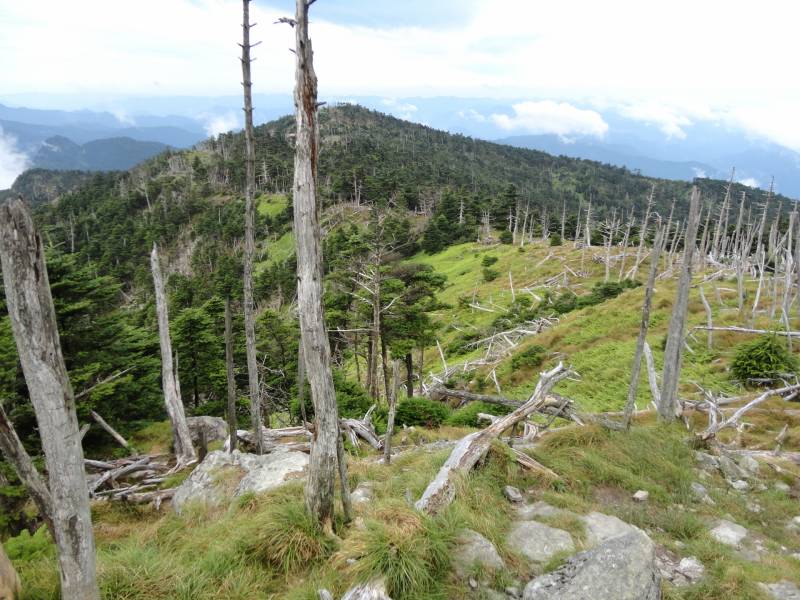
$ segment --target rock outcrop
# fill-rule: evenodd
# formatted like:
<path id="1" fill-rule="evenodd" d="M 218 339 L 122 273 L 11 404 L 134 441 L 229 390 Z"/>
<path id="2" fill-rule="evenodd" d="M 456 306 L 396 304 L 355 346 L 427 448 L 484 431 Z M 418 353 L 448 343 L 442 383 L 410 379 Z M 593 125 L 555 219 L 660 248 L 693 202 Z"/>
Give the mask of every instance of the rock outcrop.
<path id="1" fill-rule="evenodd" d="M 452 562 L 455 573 L 461 578 L 468 577 L 474 567 L 478 567 L 484 572 L 491 572 L 503 569 L 505 565 L 493 543 L 483 536 L 472 530 L 466 529 L 460 533 L 457 540 Z"/>
<path id="2" fill-rule="evenodd" d="M 523 600 L 658 600 L 660 596 L 660 576 L 655 564 L 655 546 L 648 536 L 637 530 L 624 535 L 612 538 L 591 550 L 579 553 L 569 559 L 564 566 L 553 572 L 536 578 L 528 583 L 523 594 Z"/>
<path id="3" fill-rule="evenodd" d="M 575 551 L 574 543 L 569 533 L 563 530 L 551 527 L 535 521 L 522 521 L 514 524 L 507 538 L 507 545 L 524 556 L 529 560 L 538 563 L 545 562 L 559 553 Z"/>
<path id="4" fill-rule="evenodd" d="M 308 456 L 302 452 L 278 450 L 264 455 L 242 453 L 237 450 L 232 453 L 217 451 L 209 453 L 184 482 L 177 489 L 172 501 L 173 508 L 179 513 L 189 504 L 197 504 L 209 507 L 218 506 L 229 500 L 246 492 L 260 493 L 276 488 L 288 481 L 303 476 L 308 463 Z"/>

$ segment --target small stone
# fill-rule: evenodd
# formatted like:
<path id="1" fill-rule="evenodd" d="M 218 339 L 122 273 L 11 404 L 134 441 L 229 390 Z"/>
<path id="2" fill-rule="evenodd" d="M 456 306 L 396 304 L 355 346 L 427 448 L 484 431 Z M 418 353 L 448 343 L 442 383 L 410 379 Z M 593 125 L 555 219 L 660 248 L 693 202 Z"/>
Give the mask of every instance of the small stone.
<path id="1" fill-rule="evenodd" d="M 788 484 L 782 481 L 776 481 L 773 486 L 775 490 L 788 494 L 791 490 L 791 486 Z"/>
<path id="2" fill-rule="evenodd" d="M 707 488 L 699 482 L 691 482 L 690 489 L 695 499 L 700 502 L 713 506 L 715 503 L 713 499 L 708 495 Z"/>
<path id="3" fill-rule="evenodd" d="M 356 564 L 357 560 L 353 558 L 349 558 L 346 560 L 346 564 L 350 566 Z"/>
<path id="4" fill-rule="evenodd" d="M 373 498 L 373 490 L 374 484 L 370 481 L 364 481 L 359 483 L 351 493 L 351 500 L 354 505 L 369 503 Z"/>
<path id="5" fill-rule="evenodd" d="M 751 477 L 750 473 L 741 467 L 733 460 L 727 456 L 719 456 L 719 469 L 727 479 L 733 481 L 745 479 Z"/>
<path id="6" fill-rule="evenodd" d="M 519 588 L 515 586 L 509 586 L 504 589 L 504 590 L 507 595 L 513 598 L 518 598 L 521 596 L 521 592 Z"/>
<path id="7" fill-rule="evenodd" d="M 690 583 L 695 583 L 704 576 L 705 568 L 703 564 L 694 556 L 682 558 L 678 566 L 678 571 L 689 579 Z"/>
<path id="8" fill-rule="evenodd" d="M 729 520 L 721 519 L 717 524 L 710 532 L 710 535 L 719 542 L 726 545 L 738 548 L 748 533 L 747 529 Z"/>
<path id="9" fill-rule="evenodd" d="M 739 466 L 750 474 L 751 477 L 756 477 L 759 473 L 760 469 L 760 465 L 758 461 L 752 457 L 747 455 L 741 455 L 737 461 Z"/>
<path id="10" fill-rule="evenodd" d="M 463 579 L 476 566 L 485 571 L 496 571 L 504 568 L 504 563 L 493 544 L 483 536 L 473 530 L 465 529 L 458 536 L 455 549 L 453 553 L 452 562 L 455 573 Z"/>
<path id="11" fill-rule="evenodd" d="M 790 555 L 793 559 L 798 560 L 800 560 L 800 552 L 795 552 Z"/>
<path id="12" fill-rule="evenodd" d="M 786 527 L 788 530 L 793 531 L 800 531 L 800 516 L 795 516 L 789 522 Z"/>
<path id="13" fill-rule="evenodd" d="M 705 471 L 716 471 L 719 467 L 719 459 L 715 456 L 704 452 L 697 451 L 695 454 L 695 460 L 698 464 L 699 468 Z"/>
<path id="14" fill-rule="evenodd" d="M 759 586 L 775 600 L 800 600 L 800 589 L 793 583 L 787 580 L 783 580 L 779 582 L 768 584 L 760 583 Z"/>
<path id="15" fill-rule="evenodd" d="M 644 490 L 639 490 L 634 493 L 632 497 L 634 501 L 639 502 L 646 502 L 649 497 L 649 492 Z"/>
<path id="16" fill-rule="evenodd" d="M 763 509 L 760 504 L 754 501 L 747 501 L 746 506 L 747 510 L 753 513 L 759 513 L 763 511 Z"/>
<path id="17" fill-rule="evenodd" d="M 506 498 L 511 502 L 516 503 L 520 503 L 523 501 L 523 497 L 519 489 L 509 485 L 504 487 L 503 492 Z"/>
<path id="18" fill-rule="evenodd" d="M 478 583 L 474 577 L 470 577 L 468 581 L 468 584 L 470 588 L 474 590 L 478 588 Z"/>
<path id="19" fill-rule="evenodd" d="M 738 491 L 745 492 L 749 490 L 749 486 L 748 482 L 742 479 L 737 480 L 729 482 L 730 487 Z"/>

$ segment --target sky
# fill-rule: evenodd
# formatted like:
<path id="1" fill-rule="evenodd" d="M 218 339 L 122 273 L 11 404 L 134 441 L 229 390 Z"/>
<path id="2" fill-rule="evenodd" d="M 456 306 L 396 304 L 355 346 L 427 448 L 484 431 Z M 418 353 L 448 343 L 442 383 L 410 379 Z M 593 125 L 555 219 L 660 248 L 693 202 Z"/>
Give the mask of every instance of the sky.
<path id="1" fill-rule="evenodd" d="M 609 127 L 598 112 L 612 106 L 629 118 L 659 127 L 666 139 L 684 136 L 689 125 L 700 120 L 730 124 L 800 152 L 800 87 L 793 64 L 800 51 L 797 32 L 800 4 L 783 0 L 667 0 L 592 0 L 318 0 L 311 8 L 311 32 L 321 95 L 377 95 L 392 100 L 412 96 L 452 96 L 509 99 L 508 110 L 496 113 L 466 112 L 465 118 L 489 120 L 509 133 L 547 133 L 603 136 Z M 34 2 L 0 0 L 0 95 L 49 93 L 97 97 L 105 95 L 231 95 L 240 93 L 239 50 L 241 3 L 237 0 L 41 0 Z M 290 93 L 293 81 L 292 29 L 273 22 L 294 12 L 292 0 L 253 0 L 253 39 L 263 42 L 254 51 L 253 80 L 256 93 Z"/>

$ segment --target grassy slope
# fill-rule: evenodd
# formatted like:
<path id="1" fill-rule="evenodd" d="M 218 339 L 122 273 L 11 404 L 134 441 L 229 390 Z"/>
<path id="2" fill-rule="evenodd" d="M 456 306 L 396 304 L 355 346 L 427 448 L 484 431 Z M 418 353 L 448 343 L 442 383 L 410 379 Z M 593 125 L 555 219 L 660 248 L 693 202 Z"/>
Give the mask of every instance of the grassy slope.
<path id="1" fill-rule="evenodd" d="M 540 296 L 545 289 L 534 286 L 563 272 L 566 266 L 577 272 L 582 264 L 581 252 L 568 243 L 554 248 L 538 242 L 522 249 L 506 245 L 488 247 L 470 243 L 451 247 L 435 255 L 418 254 L 413 260 L 431 265 L 448 278 L 447 288 L 439 297 L 451 307 L 436 315 L 441 324 L 440 339 L 444 347 L 462 331 L 487 327 L 512 301 L 508 274 L 510 270 L 517 295 L 524 295 L 523 286 Z M 532 344 L 541 344 L 551 352 L 551 362 L 561 359 L 572 365 L 580 375 L 580 380 L 563 382 L 559 387 L 560 392 L 575 399 L 587 410 L 616 410 L 622 407 L 626 395 L 635 343 L 639 329 L 644 286 L 623 292 L 616 298 L 597 305 L 563 315 L 554 327 L 524 341 L 516 352 L 520 352 Z M 691 381 L 717 392 L 736 392 L 727 371 L 735 345 L 748 339 L 740 334 L 715 333 L 713 351 L 706 350 L 706 332 L 698 332 L 690 343 L 693 352 L 685 354 L 683 375 L 684 393 L 690 395 L 697 392 Z M 674 278 L 657 282 L 648 337 L 659 370 L 661 366 L 663 341 L 665 337 L 676 287 Z M 507 358 L 496 371 L 503 393 L 511 397 L 524 398 L 534 387 L 538 369 L 512 371 Z M 705 285 L 705 292 L 712 305 L 715 325 L 741 324 L 735 304 L 734 282 L 716 282 L 721 289 L 722 306 L 714 301 L 713 282 Z M 570 287 L 578 294 L 586 293 L 604 277 L 604 265 L 591 261 L 592 254 L 602 255 L 602 248 L 587 250 L 583 262 L 589 276 L 579 279 L 570 276 Z M 705 314 L 696 285 L 690 292 L 689 326 L 705 324 Z M 489 283 L 483 281 L 481 259 L 487 255 L 499 258 L 491 267 L 501 274 Z M 470 382 L 471 387 L 490 391 L 494 389 L 485 371 L 478 371 Z M 644 372 L 639 384 L 637 404 L 644 408 L 651 400 Z M 497 311 L 492 313 L 459 306 L 459 298 L 473 299 L 479 304 Z M 427 350 L 426 370 L 441 370 L 436 350 Z M 448 358 L 449 365 L 479 356 L 479 351 L 464 356 Z M 768 319 L 760 314 L 754 323 L 756 327 L 768 327 Z M 649 263 L 645 262 L 639 272 L 640 282 L 645 279 Z M 748 282 L 747 289 L 752 299 L 755 283 Z M 768 302 L 762 294 L 762 307 Z M 612 268 L 611 281 L 617 280 Z"/>
<path id="2" fill-rule="evenodd" d="M 150 509 L 98 503 L 94 507 L 101 584 L 105 597 L 119 599 L 210 599 L 222 596 L 235 600 L 275 598 L 313 600 L 319 587 L 326 587 L 338 595 L 356 582 L 383 574 L 395 600 L 469 597 L 466 584 L 450 574 L 449 559 L 458 530 L 468 526 L 495 542 L 509 570 L 489 580 L 498 588 L 558 566 L 558 559 L 542 567 L 531 567 L 504 542 L 514 514 L 501 492 L 506 482 L 525 490 L 530 500 L 540 499 L 581 514 L 593 510 L 614 514 L 647 530 L 655 540 L 682 556 L 696 555 L 708 566 L 708 577 L 694 588 L 666 589 L 666 598 L 692 600 L 765 599 L 755 584 L 759 581 L 800 580 L 800 563 L 781 552 L 781 547 L 800 548 L 800 535 L 783 527 L 796 510 L 796 500 L 770 486 L 778 475 L 764 467 L 768 490 L 744 495 L 732 493 L 718 475 L 703 479 L 717 506 L 692 503 L 688 485 L 698 479 L 684 429 L 640 421 L 629 434 L 610 432 L 592 427 L 567 429 L 547 436 L 533 454 L 563 477 L 553 482 L 520 470 L 499 447 L 493 450 L 486 464 L 461 483 L 455 504 L 436 518 L 421 517 L 404 502 L 406 493 L 417 499 L 450 450 L 411 450 L 385 466 L 370 458 L 350 460 L 351 487 L 359 481 L 374 481 L 375 501 L 357 508 L 358 520 L 350 527 L 337 527 L 337 539 L 325 539 L 302 512 L 302 484 L 296 483 L 268 495 L 243 497 L 228 509 L 189 512 L 181 517 Z M 31 539 L 24 535 L 5 544 L 23 579 L 26 599 L 55 599 L 57 576 L 52 547 L 41 533 Z M 708 537 L 709 524 L 725 515 L 745 526 L 756 536 L 765 536 L 768 552 L 760 563 L 750 562 Z M 800 419 L 778 414 L 758 422 L 751 435 L 771 435 L 787 419 L 796 432 Z M 549 522 L 572 532 L 580 548 L 583 535 L 581 522 L 567 515 Z M 466 431 L 450 428 L 437 432 L 414 432 L 428 439 L 461 436 Z M 633 503 L 629 495 L 640 488 L 652 494 L 646 504 Z M 795 482 L 798 466 L 786 466 L 795 473 L 780 476 L 787 482 Z M 749 512 L 747 502 L 758 502 L 761 513 Z M 400 433 L 395 443 L 406 442 Z"/>

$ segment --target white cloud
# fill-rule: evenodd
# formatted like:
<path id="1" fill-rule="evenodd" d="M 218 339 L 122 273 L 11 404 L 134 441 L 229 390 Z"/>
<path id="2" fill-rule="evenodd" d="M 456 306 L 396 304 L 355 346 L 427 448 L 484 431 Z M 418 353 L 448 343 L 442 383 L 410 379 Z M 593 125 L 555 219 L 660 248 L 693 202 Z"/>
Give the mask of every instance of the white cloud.
<path id="1" fill-rule="evenodd" d="M 214 137 L 238 128 L 240 127 L 239 121 L 235 113 L 231 112 L 220 115 L 214 115 L 206 116 L 204 127 L 207 135 Z"/>
<path id="2" fill-rule="evenodd" d="M 739 179 L 739 183 L 752 188 L 759 188 L 760 186 L 760 182 L 754 178 L 750 177 L 747 178 Z"/>
<path id="3" fill-rule="evenodd" d="M 123 109 L 117 108 L 113 108 L 109 111 L 122 125 L 129 126 L 133 126 L 136 124 L 135 120 L 128 112 Z"/>
<path id="4" fill-rule="evenodd" d="M 414 120 L 414 113 L 418 112 L 418 107 L 412 104 L 399 102 L 393 98 L 385 98 L 380 102 L 388 108 L 390 113 L 402 119 L 411 121 Z"/>
<path id="5" fill-rule="evenodd" d="M 585 135 L 601 137 L 607 132 L 609 127 L 600 114 L 592 110 L 580 109 L 570 104 L 563 102 L 559 103 L 549 100 L 542 101 L 528 101 L 512 105 L 515 115 L 497 114 L 492 114 L 490 119 L 501 128 L 508 131 L 520 131 L 533 134 L 556 134 L 563 138 L 573 135 Z"/>
<path id="6" fill-rule="evenodd" d="M 455 114 L 460 118 L 466 120 L 482 123 L 487 120 L 485 116 L 474 109 L 470 108 L 471 109 L 461 110 Z"/>
<path id="7" fill-rule="evenodd" d="M 15 138 L 9 134 L 5 134 L 0 126 L 0 189 L 5 189 L 10 188 L 17 176 L 29 167 L 30 161 L 28 157 L 17 148 Z"/>
<path id="8" fill-rule="evenodd" d="M 692 121 L 684 114 L 681 113 L 673 107 L 654 103 L 644 103 L 624 106 L 620 108 L 620 113 L 627 118 L 658 126 L 668 139 L 671 138 L 684 139 L 686 136 L 685 128 L 692 125 Z"/>
<path id="9" fill-rule="evenodd" d="M 693 167 L 692 169 L 695 175 L 695 177 L 701 178 L 705 178 L 708 176 L 707 175 L 706 171 L 702 169 L 697 167 Z"/>

